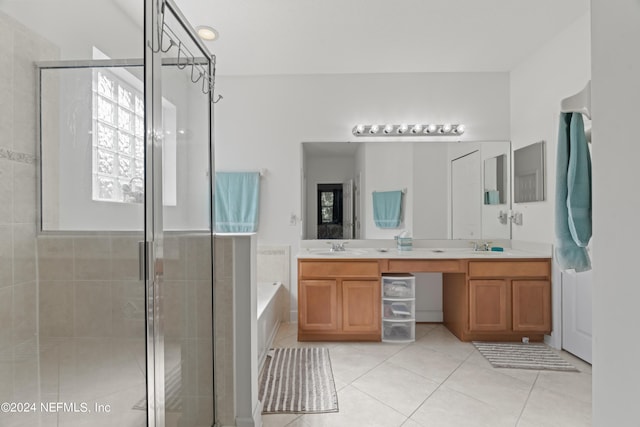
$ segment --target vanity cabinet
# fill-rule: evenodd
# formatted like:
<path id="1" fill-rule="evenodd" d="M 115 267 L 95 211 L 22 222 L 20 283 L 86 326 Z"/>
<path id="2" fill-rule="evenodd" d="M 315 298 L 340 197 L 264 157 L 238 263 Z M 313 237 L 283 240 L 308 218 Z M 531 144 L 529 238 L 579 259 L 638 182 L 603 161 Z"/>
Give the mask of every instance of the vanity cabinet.
<path id="1" fill-rule="evenodd" d="M 507 319 L 508 311 L 508 282 L 504 280 L 469 280 L 469 331 L 497 331 L 502 332 L 508 330 L 508 323 Z"/>
<path id="2" fill-rule="evenodd" d="M 524 336 L 533 341 L 541 341 L 551 330 L 551 263 L 549 258 L 418 260 L 412 259 L 310 259 L 300 258 L 298 264 L 298 341 L 380 341 L 384 322 L 382 316 L 383 301 L 380 282 L 383 273 L 416 272 L 441 272 L 443 279 L 443 324 L 462 341 L 484 340 L 489 341 L 520 341 Z"/>
<path id="3" fill-rule="evenodd" d="M 550 262 L 545 260 L 492 261 L 469 261 L 466 292 L 458 292 L 456 296 L 458 304 L 463 304 L 467 298 L 466 310 L 459 311 L 456 326 L 452 331 L 462 340 L 518 340 L 527 337 L 533 341 L 542 340 L 544 335 L 551 332 L 551 299 Z M 445 300 L 453 297 L 445 286 L 443 290 Z M 445 318 L 445 324 L 451 319 Z"/>
<path id="4" fill-rule="evenodd" d="M 381 295 L 379 279 L 380 273 L 378 261 L 331 260 L 327 261 L 315 260 L 311 261 L 299 260 L 298 265 L 299 278 L 298 283 L 298 341 L 380 341 L 381 329 Z"/>

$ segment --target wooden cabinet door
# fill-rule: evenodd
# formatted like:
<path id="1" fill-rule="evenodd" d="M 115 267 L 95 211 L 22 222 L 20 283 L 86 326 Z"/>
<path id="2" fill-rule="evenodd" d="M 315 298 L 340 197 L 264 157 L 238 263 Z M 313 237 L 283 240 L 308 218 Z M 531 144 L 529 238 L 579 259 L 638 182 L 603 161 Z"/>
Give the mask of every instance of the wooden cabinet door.
<path id="1" fill-rule="evenodd" d="M 509 326 L 508 323 L 508 282 L 505 280 L 469 280 L 469 311 L 470 331 L 507 331 Z"/>
<path id="2" fill-rule="evenodd" d="M 345 332 L 379 332 L 381 329 L 381 299 L 380 282 L 376 280 L 342 280 L 342 330 Z"/>
<path id="3" fill-rule="evenodd" d="M 513 317 L 512 322 L 514 331 L 532 331 L 549 333 L 551 329 L 551 297 L 550 282 L 546 280 L 513 280 L 512 285 L 512 313 Z"/>
<path id="4" fill-rule="evenodd" d="M 338 303 L 337 280 L 303 280 L 300 282 L 299 309 L 299 326 L 301 330 L 310 331 L 336 331 L 338 328 Z"/>

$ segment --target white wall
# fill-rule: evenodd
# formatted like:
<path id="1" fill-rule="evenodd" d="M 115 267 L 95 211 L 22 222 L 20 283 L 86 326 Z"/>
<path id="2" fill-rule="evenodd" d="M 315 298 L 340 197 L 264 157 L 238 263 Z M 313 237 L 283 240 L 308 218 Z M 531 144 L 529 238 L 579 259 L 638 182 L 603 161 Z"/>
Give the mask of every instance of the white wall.
<path id="1" fill-rule="evenodd" d="M 546 243 L 554 242 L 554 226 L 555 166 L 560 100 L 581 91 L 590 78 L 590 20 L 588 13 L 514 69 L 511 73 L 511 131 L 512 151 L 542 140 L 546 141 L 546 160 L 545 201 L 539 202 L 514 204 L 512 210 L 523 213 L 523 226 L 513 225 L 512 239 Z"/>
<path id="2" fill-rule="evenodd" d="M 640 298 L 640 287 L 638 283 L 638 256 L 640 197 L 638 189 L 638 164 L 640 157 L 640 148 L 637 125 L 640 114 L 640 51 L 637 44 L 640 39 L 640 2 L 636 0 L 618 0 L 614 8 L 609 0 L 592 0 L 592 80 L 594 240 L 594 317 L 593 426 L 638 426 L 638 397 L 640 393 L 640 371 L 637 364 L 640 359 L 640 342 L 634 334 L 638 320 L 638 302 Z"/>
<path id="3" fill-rule="evenodd" d="M 461 140 L 509 140 L 509 78 L 507 73 L 408 73 L 404 74 L 303 75 L 240 77 L 219 76 L 215 87 L 225 98 L 215 106 L 216 169 L 233 170 L 255 170 L 266 168 L 268 172 L 263 179 L 258 237 L 261 244 L 287 244 L 292 246 L 292 257 L 298 251 L 302 225 L 290 225 L 291 213 L 301 216 L 301 166 L 300 141 L 347 141 L 355 138 L 350 131 L 356 123 L 446 122 L 466 124 L 467 129 Z M 292 263 L 292 278 L 296 278 L 295 263 Z M 291 307 L 296 307 L 297 303 L 294 295 Z"/>

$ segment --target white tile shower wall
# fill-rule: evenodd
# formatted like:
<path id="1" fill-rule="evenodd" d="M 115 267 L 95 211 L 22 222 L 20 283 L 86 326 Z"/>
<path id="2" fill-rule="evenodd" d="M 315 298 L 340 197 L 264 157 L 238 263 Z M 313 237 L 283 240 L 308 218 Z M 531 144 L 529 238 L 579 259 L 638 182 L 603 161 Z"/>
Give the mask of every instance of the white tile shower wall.
<path id="1" fill-rule="evenodd" d="M 36 156 L 36 87 L 34 62 L 58 58 L 58 48 L 4 14 L 0 14 L 0 105 L 0 322 L 1 327 L 0 338 L 0 400 L 9 401 L 28 396 L 37 386 L 37 303 L 38 285 L 36 279 Z M 0 415 L 0 425 L 4 422 Z"/>
<path id="2" fill-rule="evenodd" d="M 214 296 L 215 329 L 214 333 L 215 341 L 214 369 L 215 375 L 215 392 L 216 396 L 217 420 L 221 425 L 235 425 L 234 410 L 234 385 L 233 332 L 234 328 L 233 319 L 233 239 L 229 237 L 215 237 L 214 242 L 215 263 Z"/>
<path id="3" fill-rule="evenodd" d="M 259 246 L 257 250 L 257 279 L 258 283 L 265 282 L 282 282 L 285 292 L 278 292 L 278 307 L 280 307 L 280 321 L 284 321 L 288 322 L 290 318 L 291 304 L 290 292 L 291 284 L 290 276 L 291 272 L 290 261 L 290 246 L 268 246 Z"/>

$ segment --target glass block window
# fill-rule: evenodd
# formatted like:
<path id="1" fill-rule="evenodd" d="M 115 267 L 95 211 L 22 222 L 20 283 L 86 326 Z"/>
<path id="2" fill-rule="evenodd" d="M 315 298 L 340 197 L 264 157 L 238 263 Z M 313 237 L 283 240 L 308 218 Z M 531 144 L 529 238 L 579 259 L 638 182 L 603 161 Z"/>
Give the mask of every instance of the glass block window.
<path id="1" fill-rule="evenodd" d="M 129 85 L 107 70 L 102 69 L 94 71 L 93 93 L 94 105 L 93 118 L 94 122 L 93 143 L 93 200 L 126 203 L 142 203 L 144 192 L 144 103 L 143 94 Z"/>

